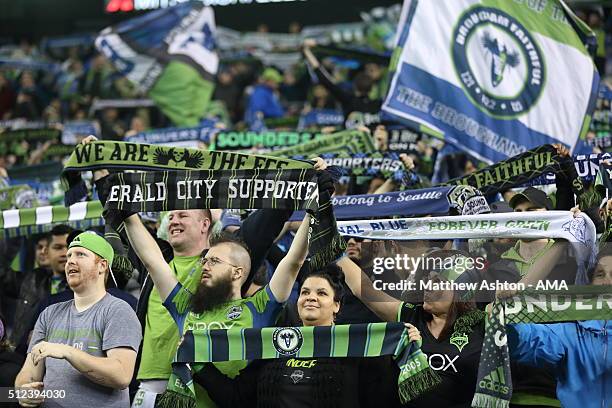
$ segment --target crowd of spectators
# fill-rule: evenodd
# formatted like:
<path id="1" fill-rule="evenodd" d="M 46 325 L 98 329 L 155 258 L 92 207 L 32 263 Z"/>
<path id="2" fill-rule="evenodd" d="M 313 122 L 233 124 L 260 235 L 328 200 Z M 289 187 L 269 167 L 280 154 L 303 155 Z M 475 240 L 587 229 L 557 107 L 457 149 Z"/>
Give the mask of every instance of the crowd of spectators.
<path id="1" fill-rule="evenodd" d="M 372 358 L 273 359 L 251 363 L 206 364 L 193 375 L 198 406 L 281 406 L 302 407 L 347 406 L 469 407 L 473 399 L 484 337 L 487 305 L 510 294 L 499 291 L 468 299 L 454 290 L 385 292 L 374 289 L 373 257 L 406 254 L 414 258 L 476 258 L 484 252 L 471 250 L 466 240 L 418 240 L 393 244 L 347 237 L 345 256 L 321 270 L 308 269 L 308 215 L 301 221 L 289 221 L 293 211 L 262 209 L 241 217 L 222 209 L 174 210 L 160 216 L 132 215 L 124 219 L 127 253 L 133 267 L 128 277 L 110 269 L 116 254 L 105 238 L 60 223 L 47 233 L 0 239 L 0 388 L 17 386 L 33 390 L 65 390 L 67 397 L 22 397 L 21 406 L 81 406 L 139 407 L 168 406 L 168 382 L 172 373 L 172 360 L 186 330 L 205 328 L 240 328 L 278 326 L 320 326 L 398 321 L 406 324 L 410 340 L 421 343 L 430 365 L 440 376 L 440 384 L 402 406 L 397 393 L 398 369 L 387 356 Z M 297 118 L 313 110 L 332 110 L 342 115 L 346 122 L 317 131 L 326 132 L 352 127 L 368 132 L 379 152 L 395 152 L 419 182 L 411 187 L 424 187 L 474 172 L 484 164 L 418 131 L 404 142 L 391 136 L 396 128 L 377 117 L 386 89 L 386 67 L 374 62 L 355 64 L 342 59 L 317 57 L 315 41 L 304 42 L 301 61 L 283 70 L 254 60 L 227 61 L 219 68 L 213 99 L 222 103 L 227 113 L 224 125 L 232 129 L 255 129 L 268 119 Z M 71 121 L 95 121 L 100 130 L 98 139 L 120 141 L 133 134 L 173 126 L 158 108 L 141 106 L 95 108 L 98 101 L 147 99 L 126 79 L 117 75 L 109 61 L 91 47 L 73 47 L 44 54 L 33 42 L 25 41 L 3 50 L 12 61 L 52 61 L 57 67 L 0 69 L 0 121 L 4 124 L 43 122 L 59 125 Z M 607 321 L 585 321 L 547 325 L 508 324 L 514 394 L 510 407 L 605 407 L 612 403 L 612 328 Z M 392 279 L 441 282 L 503 280 L 511 283 L 546 281 L 574 283 L 579 269 L 571 248 L 560 240 L 501 237 L 493 241 L 483 269 L 466 271 L 417 269 L 410 276 L 394 270 Z M 612 285 L 612 253 L 606 243 L 612 201 L 587 184 L 595 197 L 588 203 L 576 203 L 570 189 L 574 181 L 568 173 L 559 172 L 554 188 L 505 191 L 488 199 L 492 213 L 563 210 L 592 220 L 600 234 L 601 251 L 587 274 L 592 285 Z M 333 183 L 322 159 L 316 159 L 320 190 L 334 195 L 379 194 L 402 190 L 402 182 L 377 176 L 350 176 Z M 25 143 L 9 146 L 0 159 L 0 175 L 7 183 L 12 169 L 31 164 L 32 147 Z M 599 34 L 605 51 L 604 17 L 597 11 L 580 16 Z M 102 203 L 107 197 L 107 171 L 95 171 L 92 176 Z M 595 59 L 600 72 L 606 72 L 605 52 Z M 558 155 L 569 158 L 567 148 L 555 146 Z M 275 130 L 294 129 L 296 125 L 280 125 Z M 33 147 L 48 150 L 52 143 Z M 86 138 L 78 142 L 88 144 L 96 138 Z"/>

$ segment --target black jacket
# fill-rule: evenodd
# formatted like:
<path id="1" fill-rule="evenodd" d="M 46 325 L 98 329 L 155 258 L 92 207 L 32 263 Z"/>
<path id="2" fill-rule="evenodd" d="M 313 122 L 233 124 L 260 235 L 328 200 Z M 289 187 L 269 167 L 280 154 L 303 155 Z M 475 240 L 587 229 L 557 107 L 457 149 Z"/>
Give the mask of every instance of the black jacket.
<path id="1" fill-rule="evenodd" d="M 33 320 L 36 316 L 39 304 L 51 294 L 50 290 L 51 284 L 52 272 L 45 268 L 35 268 L 32 272 L 25 274 L 21 282 L 17 301 L 14 326 L 11 339 L 15 343 L 19 343 L 28 332 Z M 60 285 L 59 292 L 64 290 L 68 287 L 64 278 Z"/>

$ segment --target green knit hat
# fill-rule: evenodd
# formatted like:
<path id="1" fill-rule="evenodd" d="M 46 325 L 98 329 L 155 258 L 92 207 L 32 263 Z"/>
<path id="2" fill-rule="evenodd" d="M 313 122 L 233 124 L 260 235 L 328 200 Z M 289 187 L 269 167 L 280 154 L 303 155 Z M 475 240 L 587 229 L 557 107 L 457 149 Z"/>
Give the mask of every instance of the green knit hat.
<path id="1" fill-rule="evenodd" d="M 107 240 L 91 231 L 86 231 L 76 236 L 69 245 L 69 248 L 78 247 L 86 248 L 107 261 L 110 269 L 114 258 L 114 250 Z"/>

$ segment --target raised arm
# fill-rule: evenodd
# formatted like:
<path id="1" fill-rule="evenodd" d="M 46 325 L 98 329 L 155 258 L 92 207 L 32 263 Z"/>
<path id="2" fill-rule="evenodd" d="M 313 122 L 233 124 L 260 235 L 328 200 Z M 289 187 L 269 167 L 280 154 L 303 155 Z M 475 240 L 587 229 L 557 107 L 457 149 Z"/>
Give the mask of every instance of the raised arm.
<path id="1" fill-rule="evenodd" d="M 299 271 L 305 260 L 308 253 L 308 234 L 311 218 L 310 214 L 306 214 L 296 234 L 289 250 L 285 256 L 280 262 L 270 281 L 269 286 L 272 293 L 278 302 L 285 302 L 288 298 Z"/>
<path id="2" fill-rule="evenodd" d="M 393 322 L 397 321 L 398 310 L 401 304 L 401 302 L 382 291 L 376 290 L 373 286 L 371 281 L 357 264 L 348 257 L 346 255 L 336 263 L 342 269 L 345 276 L 345 280 L 352 293 L 373 312 L 382 319 L 389 322 Z"/>
<path id="3" fill-rule="evenodd" d="M 159 293 L 162 303 L 166 299 L 178 282 L 171 270 L 169 265 L 165 261 L 161 251 L 154 239 L 143 225 L 138 215 L 135 214 L 125 219 L 125 223 L 126 231 L 130 244 L 149 273 Z"/>

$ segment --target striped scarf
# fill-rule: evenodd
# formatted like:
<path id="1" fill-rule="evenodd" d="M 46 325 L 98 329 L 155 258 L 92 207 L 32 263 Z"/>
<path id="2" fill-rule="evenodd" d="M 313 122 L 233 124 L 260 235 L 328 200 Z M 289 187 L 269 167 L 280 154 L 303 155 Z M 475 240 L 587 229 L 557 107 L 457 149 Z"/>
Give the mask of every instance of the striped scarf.
<path id="1" fill-rule="evenodd" d="M 472 402 L 472 407 L 485 408 L 508 408 L 512 394 L 512 386 L 510 374 L 510 361 L 505 324 L 522 323 L 538 323 L 583 320 L 606 320 L 610 318 L 612 310 L 612 303 L 610 295 L 612 287 L 608 286 L 570 286 L 568 290 L 542 291 L 531 290 L 522 292 L 511 298 L 495 302 L 492 312 L 487 321 L 483 345 L 478 372 L 476 392 Z"/>
<path id="2" fill-rule="evenodd" d="M 365 324 L 305 327 L 278 327 L 200 331 L 187 331 L 182 339 L 172 364 L 173 372 L 168 384 L 168 389 L 159 402 L 158 407 L 195 406 L 195 390 L 190 366 L 196 373 L 204 363 L 281 358 L 375 357 L 385 355 L 392 355 L 401 370 L 398 379 L 400 399 L 404 404 L 439 384 L 440 378 L 430 369 L 426 357 L 420 349 L 420 342 L 410 342 L 404 324 L 400 323 L 372 323 Z"/>
<path id="3" fill-rule="evenodd" d="M 108 141 L 98 141 L 90 144 L 76 146 L 64 167 L 61 177 L 63 185 L 66 191 L 65 204 L 70 205 L 88 197 L 88 190 L 80 175 L 82 171 L 105 169 L 118 170 L 141 170 L 145 171 L 166 170 L 214 170 L 279 169 L 304 169 L 313 168 L 309 162 L 265 156 L 253 155 L 223 151 L 206 151 L 195 149 L 145 144 Z"/>
<path id="4" fill-rule="evenodd" d="M 0 212 L 0 228 L 3 232 L 5 240 L 6 239 L 48 232 L 57 224 L 66 224 L 76 229 L 86 229 L 90 227 L 105 225 L 102 216 L 102 207 L 99 201 L 93 201 L 89 202 L 81 202 L 68 207 L 62 205 L 54 206 L 45 206 L 33 208 L 14 210 L 8 210 Z"/>
<path id="5" fill-rule="evenodd" d="M 494 194 L 512 188 L 522 186 L 531 180 L 549 172 L 557 173 L 564 169 L 571 174 L 565 174 L 572 182 L 572 188 L 577 197 L 583 193 L 584 187 L 581 180 L 578 176 L 571 157 L 561 157 L 552 145 L 543 145 L 479 170 L 466 176 L 447 181 L 444 185 L 452 185 L 457 184 L 470 185 L 478 189 L 485 195 Z M 569 161 L 569 165 L 563 164 Z"/>
<path id="6" fill-rule="evenodd" d="M 276 157 L 309 156 L 311 157 L 328 153 L 339 153 L 344 152 L 349 154 L 360 153 L 371 153 L 375 152 L 375 148 L 371 136 L 365 132 L 349 130 L 331 134 L 311 141 L 283 149 L 273 151 L 267 154 Z"/>
<path id="7" fill-rule="evenodd" d="M 345 249 L 345 243 L 338 233 L 328 191 L 319 198 L 319 193 L 315 169 L 309 169 L 247 170 L 215 170 L 127 173 L 118 173 L 109 177 L 108 183 L 112 185 L 105 207 L 108 210 L 119 210 L 128 212 L 165 211 L 180 209 L 215 208 L 234 209 L 271 208 L 280 209 L 306 210 L 315 216 L 309 236 L 310 263 L 312 268 L 319 269 L 338 258 Z M 119 225 L 112 225 L 119 230 Z"/>

